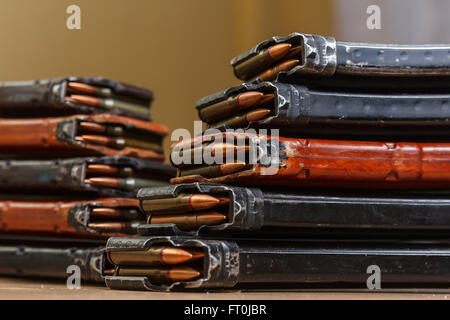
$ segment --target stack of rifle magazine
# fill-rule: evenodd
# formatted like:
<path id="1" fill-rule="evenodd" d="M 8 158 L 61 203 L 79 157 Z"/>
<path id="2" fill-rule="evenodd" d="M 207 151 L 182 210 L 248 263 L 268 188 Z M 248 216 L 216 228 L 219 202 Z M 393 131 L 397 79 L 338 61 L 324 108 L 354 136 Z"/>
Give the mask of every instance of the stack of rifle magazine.
<path id="1" fill-rule="evenodd" d="M 158 290 L 239 289 L 289 289 L 366 290 L 373 289 L 422 290 L 450 288 L 450 99 L 450 46 L 442 45 L 419 46 L 347 43 L 323 36 L 294 33 L 286 37 L 274 37 L 235 57 L 231 63 L 235 74 L 243 83 L 200 99 L 195 106 L 206 127 L 204 134 L 172 145 L 171 160 L 178 170 L 170 185 L 139 189 L 137 196 L 148 223 L 137 228 L 140 236 L 132 238 L 113 237 L 108 240 L 103 259 L 109 263 L 105 279 L 108 286 L 115 289 Z"/>
<path id="2" fill-rule="evenodd" d="M 75 265 L 80 268 L 82 279 L 90 281 L 102 281 L 102 274 L 113 273 L 104 257 L 106 239 L 110 236 L 135 236 L 139 225 L 145 222 L 146 216 L 141 210 L 136 195 L 139 188 L 166 185 L 175 174 L 175 168 L 163 163 L 164 157 L 162 142 L 168 131 L 166 127 L 151 121 L 150 108 L 154 93 L 146 89 L 98 77 L 66 77 L 55 79 L 21 82 L 0 82 L 0 275 L 67 278 Z"/>

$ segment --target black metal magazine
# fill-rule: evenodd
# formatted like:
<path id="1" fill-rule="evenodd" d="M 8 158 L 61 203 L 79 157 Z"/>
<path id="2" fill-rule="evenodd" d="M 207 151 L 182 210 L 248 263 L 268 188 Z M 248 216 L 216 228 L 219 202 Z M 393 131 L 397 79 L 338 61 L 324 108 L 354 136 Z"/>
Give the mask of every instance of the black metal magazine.
<path id="1" fill-rule="evenodd" d="M 0 160 L 0 179 L 2 183 L 0 187 L 3 193 L 10 192 L 16 192 L 39 194 L 72 193 L 87 193 L 105 196 L 116 197 L 134 197 L 140 186 L 139 183 L 151 182 L 162 184 L 167 184 L 170 177 L 174 176 L 176 170 L 172 166 L 156 161 L 127 157 L 94 157 L 48 160 Z M 121 187 L 102 186 L 93 184 L 86 181 L 89 177 L 89 172 L 88 167 L 93 164 L 109 166 L 115 168 L 119 171 L 116 175 L 103 174 L 103 176 L 110 177 L 123 178 L 125 183 L 129 182 L 128 185 Z M 127 168 L 133 172 L 133 174 L 145 178 L 145 180 L 131 176 L 132 181 L 128 181 L 127 174 L 120 173 L 120 168 Z M 101 172 L 97 175 L 102 176 Z"/>
<path id="2" fill-rule="evenodd" d="M 260 120 L 249 121 L 246 128 L 265 129 L 279 129 L 280 136 L 313 137 L 332 139 L 337 138 L 370 140 L 385 138 L 392 140 L 418 139 L 423 140 L 441 140 L 449 137 L 450 101 L 450 93 L 433 94 L 427 93 L 380 93 L 346 92 L 333 90 L 313 88 L 303 85 L 263 81 L 255 81 L 235 86 L 205 97 L 197 101 L 196 105 L 200 118 L 207 123 L 207 127 L 222 130 L 237 129 L 226 123 L 226 118 L 216 122 L 209 121 L 202 116 L 202 110 L 227 99 L 246 92 L 260 92 L 266 94 L 273 94 L 274 98 L 271 102 L 261 107 L 270 110 L 269 114 Z"/>
<path id="3" fill-rule="evenodd" d="M 432 91 L 449 89 L 450 61 L 449 55 L 450 45 L 408 45 L 357 43 L 338 41 L 332 37 L 299 33 L 295 32 L 285 37 L 276 36 L 261 42 L 249 50 L 235 57 L 231 61 L 235 74 L 239 79 L 247 81 L 255 74 L 240 74 L 235 68 L 240 64 L 257 55 L 264 50 L 277 44 L 287 43 L 293 46 L 300 46 L 301 50 L 297 58 L 301 62 L 289 71 L 279 73 L 278 80 L 284 82 L 308 83 L 320 86 L 340 88 L 344 90 L 354 89 L 371 91 L 378 90 L 390 90 L 394 91 L 409 90 Z"/>
<path id="4" fill-rule="evenodd" d="M 359 192 L 345 193 L 328 190 L 296 190 L 265 188 L 254 188 L 204 183 L 189 183 L 141 189 L 136 197 L 140 200 L 143 212 L 150 218 L 154 215 L 150 205 L 144 203 L 149 200 L 173 199 L 182 194 L 203 194 L 230 199 L 226 206 L 202 210 L 206 211 L 216 211 L 226 216 L 226 220 L 215 225 L 204 225 L 188 230 L 178 228 L 176 224 L 149 224 L 140 226 L 141 233 L 149 236 L 156 235 L 199 235 L 206 237 L 229 236 L 304 239 L 309 237 L 318 238 L 353 238 L 377 240 L 382 236 L 386 238 L 425 239 L 447 239 L 450 228 L 450 200 L 444 195 L 432 195 L 418 192 L 408 193 L 400 192 L 363 194 Z M 185 215 L 198 214 L 202 211 L 193 212 L 178 211 L 174 208 L 172 214 Z"/>
<path id="5" fill-rule="evenodd" d="M 386 244 L 374 243 L 370 244 L 325 242 L 323 241 L 309 242 L 262 240 L 240 240 L 231 239 L 221 240 L 186 237 L 160 237 L 121 238 L 109 238 L 106 249 L 107 254 L 145 251 L 154 246 L 164 246 L 192 250 L 201 250 L 203 257 L 195 265 L 191 265 L 189 270 L 198 269 L 198 276 L 193 279 L 163 283 L 155 283 L 150 276 L 120 275 L 122 269 L 131 268 L 125 263 L 115 265 L 115 274 L 105 276 L 106 285 L 114 289 L 151 290 L 157 291 L 213 289 L 259 289 L 266 290 L 271 288 L 282 289 L 326 288 L 330 289 L 343 288 L 352 288 L 367 289 L 368 278 L 376 271 L 380 275 L 382 288 L 448 288 L 450 284 L 450 250 L 447 244 Z"/>

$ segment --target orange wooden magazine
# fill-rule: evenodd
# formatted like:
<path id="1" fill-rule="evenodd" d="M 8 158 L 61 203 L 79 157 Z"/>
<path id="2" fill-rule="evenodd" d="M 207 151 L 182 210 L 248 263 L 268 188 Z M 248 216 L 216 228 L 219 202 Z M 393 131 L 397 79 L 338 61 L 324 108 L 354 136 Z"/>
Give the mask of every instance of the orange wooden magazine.
<path id="1" fill-rule="evenodd" d="M 162 146 L 162 140 L 168 133 L 168 127 L 147 121 L 107 114 L 98 114 L 96 115 L 80 115 L 51 118 L 17 119 L 0 119 L 0 152 L 10 155 L 30 157 L 43 156 L 51 157 L 97 155 L 112 155 L 136 157 L 163 161 L 164 157 Z"/>
<path id="2" fill-rule="evenodd" d="M 102 198 L 88 201 L 32 201 L 10 200 L 0 200 L 1 217 L 0 222 L 0 232 L 4 234 L 41 235 L 56 237 L 67 236 L 75 236 L 79 238 L 98 238 L 105 239 L 110 236 L 135 234 L 137 225 L 145 221 L 145 215 L 139 210 L 139 200 L 123 198 Z"/>
<path id="3" fill-rule="evenodd" d="M 171 183 L 202 182 L 227 183 L 231 184 L 289 186 L 371 188 L 450 188 L 450 143 L 382 142 L 303 139 L 276 137 L 245 133 L 220 133 L 213 135 L 206 135 L 172 145 L 171 162 L 178 167 L 177 177 L 172 179 Z M 244 160 L 227 161 L 223 164 L 195 164 L 177 163 L 179 156 L 194 153 L 202 148 L 204 154 L 217 154 L 218 150 L 224 151 L 224 144 L 228 149 L 221 154 L 223 157 L 241 151 L 246 153 Z M 251 163 L 249 153 L 257 153 L 256 162 Z"/>

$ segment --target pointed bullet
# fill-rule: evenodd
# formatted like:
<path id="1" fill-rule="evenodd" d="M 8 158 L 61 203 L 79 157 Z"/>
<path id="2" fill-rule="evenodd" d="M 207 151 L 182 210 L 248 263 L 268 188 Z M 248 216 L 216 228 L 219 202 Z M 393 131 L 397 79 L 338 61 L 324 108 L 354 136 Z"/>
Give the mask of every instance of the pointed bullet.
<path id="1" fill-rule="evenodd" d="M 200 212 L 202 213 L 179 215 L 156 215 L 150 217 L 150 224 L 163 224 L 172 223 L 176 225 L 179 229 L 188 231 L 197 229 L 202 226 L 207 226 L 216 225 L 223 222 L 228 218 L 224 215 L 216 212 Z"/>
<path id="2" fill-rule="evenodd" d="M 108 254 L 108 259 L 114 264 L 118 265 L 151 266 L 165 264 L 179 264 L 190 261 L 194 258 L 194 255 L 185 249 L 179 248 L 159 246 L 153 246 L 146 250 L 136 250 L 114 251 L 110 251 Z"/>
<path id="3" fill-rule="evenodd" d="M 119 168 L 108 165 L 100 164 L 89 164 L 87 167 L 87 172 L 90 173 L 95 173 L 111 175 L 115 175 L 119 173 Z"/>
<path id="4" fill-rule="evenodd" d="M 76 100 L 70 97 L 66 97 L 64 98 L 67 102 L 68 101 L 75 103 L 81 103 Z"/>
<path id="5" fill-rule="evenodd" d="M 113 219 L 140 220 L 138 219 L 143 218 L 141 213 L 140 211 L 136 209 L 114 208 L 109 208 L 103 207 L 101 208 L 93 208 L 90 213 L 90 216 L 95 217 L 99 217 Z"/>
<path id="6" fill-rule="evenodd" d="M 185 281 L 194 279 L 200 276 L 200 272 L 194 269 L 189 267 L 180 266 L 178 267 L 173 267 L 169 269 L 146 268 L 120 267 L 118 270 L 118 276 L 144 276 L 148 277 L 150 282 L 159 283 L 164 283 L 178 281 Z"/>
<path id="7" fill-rule="evenodd" d="M 222 174 L 225 175 L 243 170 L 244 169 L 247 167 L 247 163 L 237 162 L 235 163 L 229 163 L 220 165 L 219 168 Z"/>
<path id="8" fill-rule="evenodd" d="M 261 120 L 267 116 L 271 113 L 270 109 L 263 108 L 259 108 L 248 112 L 244 114 L 238 115 L 229 119 L 223 120 L 223 121 L 212 124 L 211 125 L 212 128 L 217 128 L 225 126 L 235 129 L 236 128 L 245 128 L 249 125 L 251 121 L 256 121 Z"/>
<path id="9" fill-rule="evenodd" d="M 201 225 L 215 225 L 220 223 L 226 220 L 226 216 L 222 214 L 213 212 L 209 213 L 205 213 L 199 214 L 197 216 L 197 220 L 196 222 Z"/>
<path id="10" fill-rule="evenodd" d="M 100 133 L 109 136 L 121 137 L 123 136 L 127 137 L 131 135 L 133 135 L 125 129 L 121 125 L 103 124 L 98 124 L 100 123 L 82 121 L 78 125 L 78 131 L 81 131 L 87 133 Z"/>
<path id="11" fill-rule="evenodd" d="M 92 184 L 104 187 L 113 188 L 117 188 L 119 185 L 119 180 L 118 178 L 102 177 L 93 177 L 89 179 L 89 183 Z"/>
<path id="12" fill-rule="evenodd" d="M 248 122 L 252 121 L 256 121 L 260 120 L 264 118 L 271 113 L 271 110 L 263 108 L 259 108 L 251 111 L 248 113 L 247 112 L 246 118 Z"/>
<path id="13" fill-rule="evenodd" d="M 192 268 L 186 267 L 175 267 L 168 270 L 168 278 L 172 280 L 173 281 L 183 281 L 190 280 L 196 278 L 200 276 L 200 272 Z"/>
<path id="14" fill-rule="evenodd" d="M 100 216 L 104 216 L 119 217 L 121 212 L 118 209 L 114 208 L 95 208 L 91 210 L 91 215 Z"/>
<path id="15" fill-rule="evenodd" d="M 87 143 L 95 144 L 97 145 L 108 146 L 110 143 L 110 138 L 104 136 L 88 135 L 82 135 L 81 138 Z"/>
<path id="16" fill-rule="evenodd" d="M 90 96 L 82 95 L 71 95 L 70 97 L 66 97 L 66 99 L 70 101 L 93 106 L 100 106 L 100 102 L 99 98 L 94 97 Z"/>
<path id="17" fill-rule="evenodd" d="M 98 222 L 94 223 L 90 223 L 89 222 L 88 227 L 102 233 L 103 232 L 115 232 L 120 233 L 124 231 L 125 229 L 124 223 L 118 222 Z"/>
<path id="18" fill-rule="evenodd" d="M 273 94 L 265 94 L 262 98 L 255 106 L 264 106 L 270 103 L 272 103 L 275 99 L 275 95 Z"/>
<path id="19" fill-rule="evenodd" d="M 191 209 L 198 208 L 207 209 L 205 208 L 210 207 L 216 205 L 220 202 L 220 200 L 210 195 L 206 194 L 191 194 L 189 198 L 189 205 Z"/>
<path id="20" fill-rule="evenodd" d="M 135 173 L 133 167 L 119 166 L 118 167 L 109 165 L 101 164 L 89 164 L 87 167 L 87 173 L 92 174 L 111 175 L 130 176 L 134 174 Z"/>
<path id="21" fill-rule="evenodd" d="M 119 222 L 93 222 L 88 224 L 88 227 L 95 230 L 100 233 L 117 233 L 136 234 L 137 232 L 137 227 L 142 223 L 140 222 L 125 222 L 127 223 Z"/>
<path id="22" fill-rule="evenodd" d="M 299 45 L 295 47 L 293 47 L 291 48 L 284 58 L 286 60 L 294 59 L 301 60 L 301 57 L 302 47 L 303 46 Z"/>
<path id="23" fill-rule="evenodd" d="M 191 164 L 195 159 L 195 155 L 211 154 L 213 157 L 221 153 L 225 159 L 229 155 L 233 154 L 245 153 L 249 152 L 250 148 L 248 145 L 242 145 L 236 146 L 232 144 L 226 143 L 213 143 L 206 146 L 201 146 L 197 148 L 187 149 L 179 152 L 179 157 L 182 158 L 185 153 L 190 154 Z"/>
<path id="24" fill-rule="evenodd" d="M 89 122 L 83 121 L 78 124 L 78 129 L 84 131 L 90 132 L 103 133 L 106 131 L 106 127 L 105 126 L 94 122 Z"/>
<path id="25" fill-rule="evenodd" d="M 250 166 L 243 162 L 237 162 L 235 163 L 227 163 L 219 165 L 202 166 L 198 167 L 196 166 L 179 170 L 179 176 L 199 175 L 205 178 L 211 178 L 223 176 L 232 173 L 238 172 L 243 170 Z"/>
<path id="26" fill-rule="evenodd" d="M 135 113 L 143 115 L 148 115 L 149 111 L 148 106 L 135 104 L 133 103 L 119 100 L 110 98 L 99 98 L 91 96 L 81 95 L 75 95 L 73 94 L 68 97 L 65 97 L 66 100 L 82 104 L 89 105 L 106 109 L 110 110 L 115 108 L 119 109 L 123 111 Z"/>
<path id="27" fill-rule="evenodd" d="M 192 255 L 192 260 L 194 260 L 202 258 L 205 256 L 204 253 L 205 252 L 195 250 L 191 250 L 190 252 Z"/>
<path id="28" fill-rule="evenodd" d="M 263 93 L 255 91 L 249 91 L 228 98 L 228 99 L 219 102 L 201 109 L 200 114 L 201 118 L 206 122 L 212 122 L 222 118 L 225 118 L 243 110 L 252 106 L 258 102 L 263 96 Z"/>
<path id="29" fill-rule="evenodd" d="M 228 203 L 229 203 L 230 199 L 228 198 L 222 197 L 220 197 L 218 198 L 220 202 L 225 204 Z"/>
<path id="30" fill-rule="evenodd" d="M 268 54 L 274 62 L 275 61 L 279 60 L 282 58 L 287 54 L 288 54 L 292 45 L 288 43 L 281 43 L 283 44 L 278 44 L 271 47 L 267 49 L 268 53 Z"/>
<path id="31" fill-rule="evenodd" d="M 108 97 L 112 95 L 112 91 L 110 88 L 102 87 L 98 87 L 90 85 L 84 83 L 74 82 L 69 82 L 68 85 L 69 90 L 72 91 L 80 92 L 99 95 L 104 97 Z"/>
<path id="32" fill-rule="evenodd" d="M 270 66 L 277 61 L 284 57 L 288 52 L 292 45 L 288 43 L 284 43 L 275 45 L 267 49 L 263 50 L 258 54 L 247 59 L 243 61 L 234 67 L 235 74 L 239 79 L 246 80 L 250 79 L 254 76 Z"/>
<path id="33" fill-rule="evenodd" d="M 177 212 L 196 211 L 204 210 L 220 206 L 226 203 L 225 201 L 221 201 L 215 197 L 205 194 L 180 194 L 175 198 L 170 198 L 147 200 L 142 200 L 141 204 L 142 208 L 146 213 L 153 214 L 164 214 Z"/>
<path id="34" fill-rule="evenodd" d="M 179 264 L 190 260 L 194 257 L 193 256 L 192 254 L 182 249 L 170 247 L 166 247 L 161 249 L 161 254 L 160 252 L 161 260 L 162 262 L 166 264 Z"/>
<path id="35" fill-rule="evenodd" d="M 96 89 L 95 87 L 87 84 L 75 82 L 69 82 L 68 84 L 68 88 L 87 93 L 95 93 Z"/>
<path id="36" fill-rule="evenodd" d="M 84 142 L 99 145 L 116 149 L 122 149 L 126 147 L 140 148 L 142 149 L 151 150 L 157 152 L 161 152 L 162 148 L 160 144 L 133 139 L 123 138 L 112 138 L 104 136 L 94 135 L 82 135 L 81 137 Z"/>
<path id="37" fill-rule="evenodd" d="M 236 99 L 239 107 L 249 107 L 253 105 L 259 101 L 263 96 L 263 93 L 254 91 L 250 91 L 252 92 L 247 92 L 237 95 Z"/>
<path id="38" fill-rule="evenodd" d="M 274 67 L 267 70 L 255 77 L 268 82 L 276 79 L 278 74 L 279 73 L 283 71 L 288 71 L 300 63 L 300 61 L 298 60 L 288 60 L 279 64 Z"/>

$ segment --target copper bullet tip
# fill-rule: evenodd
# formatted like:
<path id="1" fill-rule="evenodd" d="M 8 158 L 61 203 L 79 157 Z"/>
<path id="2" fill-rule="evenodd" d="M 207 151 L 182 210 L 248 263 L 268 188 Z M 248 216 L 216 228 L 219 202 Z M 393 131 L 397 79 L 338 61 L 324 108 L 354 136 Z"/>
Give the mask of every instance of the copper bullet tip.
<path id="1" fill-rule="evenodd" d="M 161 250 L 161 261 L 167 264 L 178 264 L 186 262 L 192 259 L 193 255 L 190 253 L 182 249 L 169 247 L 166 247 Z"/>
<path id="2" fill-rule="evenodd" d="M 272 80 L 276 79 L 277 74 L 282 71 L 286 72 L 288 71 L 300 63 L 300 61 L 295 59 L 291 59 L 293 60 L 288 60 L 281 63 L 272 68 L 268 69 L 257 76 L 259 78 L 263 80 Z"/>
<path id="3" fill-rule="evenodd" d="M 189 206 L 194 209 L 195 208 L 200 206 L 205 207 L 213 206 L 219 203 L 221 201 L 220 200 L 212 196 L 205 194 L 192 194 L 189 199 Z"/>
<path id="4" fill-rule="evenodd" d="M 278 44 L 273 46 L 268 49 L 268 53 L 271 59 L 275 60 L 279 60 L 280 59 L 285 55 L 287 54 L 292 45 L 288 43 L 284 43 L 282 44 Z"/>
<path id="5" fill-rule="evenodd" d="M 192 250 L 194 251 L 190 251 L 190 252 L 192 255 L 192 260 L 199 259 L 204 257 L 204 252 L 200 251 Z"/>
<path id="6" fill-rule="evenodd" d="M 83 141 L 94 144 L 105 146 L 109 143 L 110 139 L 108 137 L 91 135 L 83 135 L 81 136 L 83 140 Z"/>
<path id="7" fill-rule="evenodd" d="M 295 59 L 299 58 L 299 54 L 300 55 L 302 50 L 302 46 L 299 45 L 299 46 L 294 47 L 290 49 L 285 58 L 286 59 Z"/>
<path id="8" fill-rule="evenodd" d="M 170 280 L 177 281 L 190 280 L 200 276 L 200 272 L 192 268 L 186 267 L 175 267 L 169 270 L 168 271 L 168 277 Z"/>
<path id="9" fill-rule="evenodd" d="M 226 220 L 226 216 L 222 214 L 213 212 L 210 213 L 199 215 L 197 219 L 198 223 L 208 225 L 215 225 L 220 223 Z"/>
<path id="10" fill-rule="evenodd" d="M 88 93 L 94 93 L 96 92 L 96 88 L 93 86 L 87 84 L 75 82 L 69 82 L 68 84 L 68 88 L 78 91 Z"/>
<path id="11" fill-rule="evenodd" d="M 181 229 L 186 230 L 191 230 L 199 227 L 204 225 L 208 226 L 220 224 L 228 218 L 224 215 L 217 212 L 206 212 L 204 211 L 197 214 L 191 214 L 189 213 L 185 214 L 163 215 L 153 215 L 149 220 L 149 224 L 158 224 L 173 223 Z"/>
<path id="12" fill-rule="evenodd" d="M 100 222 L 96 223 L 90 223 L 89 222 L 88 227 L 100 232 L 123 232 L 125 227 L 126 226 L 122 223 L 118 222 Z"/>
<path id="13" fill-rule="evenodd" d="M 271 102 L 275 99 L 275 95 L 273 94 L 265 94 L 258 103 L 258 105 L 263 105 L 267 103 Z"/>
<path id="14" fill-rule="evenodd" d="M 98 106 L 99 102 L 99 99 L 94 97 L 82 95 L 72 95 L 68 98 L 72 99 L 69 101 L 73 101 L 78 103 L 90 105 L 94 106 Z"/>
<path id="15" fill-rule="evenodd" d="M 238 162 L 234 163 L 228 163 L 220 165 L 220 170 L 223 175 L 225 175 L 243 170 L 247 165 L 246 163 Z"/>
<path id="16" fill-rule="evenodd" d="M 91 122 L 87 122 L 83 121 L 79 123 L 78 127 L 79 129 L 91 132 L 97 132 L 102 133 L 106 131 L 106 130 L 105 126 L 102 125 L 97 123 Z"/>
<path id="17" fill-rule="evenodd" d="M 294 60 L 288 60 L 282 63 L 277 66 L 277 70 L 278 72 L 283 71 L 288 71 L 300 63 L 300 61 L 298 60 L 292 59 Z"/>
<path id="18" fill-rule="evenodd" d="M 112 208 L 93 208 L 91 212 L 92 215 L 107 216 L 117 216 L 121 214 L 116 210 L 117 209 Z"/>
<path id="19" fill-rule="evenodd" d="M 117 178 L 101 177 L 93 177 L 89 179 L 91 184 L 97 185 L 105 187 L 116 188 L 119 186 L 119 181 Z"/>
<path id="20" fill-rule="evenodd" d="M 247 117 L 246 115 L 247 121 L 257 121 L 262 119 L 271 113 L 271 110 L 263 108 L 258 108 L 247 113 Z"/>
<path id="21" fill-rule="evenodd" d="M 91 184 L 91 183 L 90 179 L 85 179 L 84 182 L 86 184 Z"/>
<path id="22" fill-rule="evenodd" d="M 77 136 L 76 138 L 75 136 L 75 140 L 80 142 L 84 142 L 84 140 L 81 136 Z"/>
<path id="23" fill-rule="evenodd" d="M 99 164 L 91 164 L 87 166 L 87 172 L 89 173 L 93 173 L 112 174 L 117 174 L 119 171 L 119 169 L 115 167 L 109 165 Z"/>
<path id="24" fill-rule="evenodd" d="M 255 104 L 262 98 L 264 94 L 260 92 L 252 91 L 250 92 L 246 92 L 238 95 L 237 98 L 237 102 L 240 107 L 247 107 L 251 106 Z"/>

